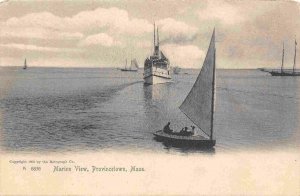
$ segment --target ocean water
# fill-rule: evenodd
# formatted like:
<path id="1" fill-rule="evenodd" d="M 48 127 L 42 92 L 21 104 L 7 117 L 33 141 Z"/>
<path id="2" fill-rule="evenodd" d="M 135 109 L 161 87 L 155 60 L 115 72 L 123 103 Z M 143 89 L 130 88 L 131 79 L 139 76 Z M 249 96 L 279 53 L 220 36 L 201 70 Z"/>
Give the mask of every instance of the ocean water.
<path id="1" fill-rule="evenodd" d="M 173 83 L 144 86 L 142 78 L 142 71 L 137 73 L 121 72 L 117 69 L 91 68 L 31 68 L 24 70 L 14 67 L 9 68 L 0 68 L 0 146 L 2 150 L 12 152 L 39 152 L 96 151 L 108 149 L 164 151 L 169 152 L 203 152 L 198 149 L 183 149 L 165 145 L 154 140 L 152 133 L 160 129 L 170 120 L 172 129 L 179 130 L 184 126 L 191 126 L 191 122 L 178 108 L 190 90 L 200 70 L 182 70 L 181 74 L 173 76 Z M 299 124 L 300 97 L 299 93 L 300 77 L 272 77 L 266 73 L 255 70 L 217 70 L 216 99 L 214 129 L 215 137 L 217 141 L 214 152 L 257 149 L 299 148 L 300 131 Z"/>

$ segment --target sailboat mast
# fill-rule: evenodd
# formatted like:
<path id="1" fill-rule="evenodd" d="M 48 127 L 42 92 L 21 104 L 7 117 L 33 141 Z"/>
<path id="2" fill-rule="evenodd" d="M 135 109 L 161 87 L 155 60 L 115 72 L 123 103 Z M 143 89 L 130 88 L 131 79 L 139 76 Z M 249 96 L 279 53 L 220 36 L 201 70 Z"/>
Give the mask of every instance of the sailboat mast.
<path id="1" fill-rule="evenodd" d="M 284 42 L 283 44 L 283 48 L 282 59 L 281 72 L 282 73 L 283 72 L 284 58 Z"/>
<path id="2" fill-rule="evenodd" d="M 155 29 L 155 21 L 154 24 L 154 37 L 153 42 L 154 52 L 155 54 L 155 48 L 156 42 Z"/>
<path id="3" fill-rule="evenodd" d="M 215 94 L 215 74 L 216 58 L 216 48 L 215 48 L 214 49 L 214 56 L 213 71 L 212 89 L 212 96 L 211 111 L 212 111 L 211 114 L 211 129 L 210 140 L 213 140 L 213 128 L 214 114 L 214 110 Z M 214 35 L 214 40 L 213 40 L 215 43 L 215 30 L 214 28 L 213 37 Z M 214 48 L 215 46 L 214 44 Z"/>
<path id="4" fill-rule="evenodd" d="M 293 70 L 293 74 L 295 72 L 296 58 L 296 50 L 297 42 L 295 38 L 295 48 L 294 61 Z"/>
<path id="5" fill-rule="evenodd" d="M 215 91 L 214 93 L 215 89 L 215 58 L 216 60 L 215 55 L 217 54 L 214 54 L 214 63 L 213 76 L 212 87 L 213 85 L 212 92 L 212 98 L 211 111 L 212 109 L 211 116 L 211 129 L 210 140 L 214 139 L 213 138 L 213 129 L 214 113 L 214 103 L 215 99 L 214 101 Z M 214 48 L 215 52 L 217 51 Z"/>
<path id="6" fill-rule="evenodd" d="M 159 37 L 158 26 L 157 28 L 157 40 L 158 52 L 159 50 Z"/>

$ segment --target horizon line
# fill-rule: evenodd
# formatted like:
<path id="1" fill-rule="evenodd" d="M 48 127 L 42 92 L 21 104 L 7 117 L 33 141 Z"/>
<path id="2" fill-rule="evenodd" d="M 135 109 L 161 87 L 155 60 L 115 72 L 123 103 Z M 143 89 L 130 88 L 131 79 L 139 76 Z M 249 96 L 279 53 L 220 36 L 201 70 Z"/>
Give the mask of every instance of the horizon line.
<path id="1" fill-rule="evenodd" d="M 61 68 L 61 69 L 68 68 L 79 68 L 77 69 L 89 68 L 108 69 L 119 69 L 122 67 L 116 67 L 112 66 L 106 67 L 88 66 L 70 66 L 66 67 L 60 66 L 29 66 L 28 68 Z M 261 69 L 262 67 L 257 67 L 259 68 L 217 68 L 215 69 L 224 70 L 252 70 Z M 0 68 L 23 68 L 23 66 L 17 65 L 0 65 Z M 180 69 L 193 69 L 197 70 L 202 68 L 201 67 L 197 68 L 184 68 L 180 67 Z M 277 69 L 277 68 L 267 68 L 263 67 L 264 69 Z M 137 68 L 140 69 L 144 69 L 142 68 Z"/>

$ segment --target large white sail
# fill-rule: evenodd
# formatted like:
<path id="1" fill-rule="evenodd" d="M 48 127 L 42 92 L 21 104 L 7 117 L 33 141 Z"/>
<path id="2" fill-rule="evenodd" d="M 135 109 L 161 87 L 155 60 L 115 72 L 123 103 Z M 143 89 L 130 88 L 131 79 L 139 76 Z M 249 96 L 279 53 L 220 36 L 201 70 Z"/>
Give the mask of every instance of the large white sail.
<path id="1" fill-rule="evenodd" d="M 209 47 L 201 70 L 191 90 L 186 98 L 179 108 L 191 121 L 195 124 L 206 134 L 212 138 L 212 127 L 214 104 L 214 92 L 215 70 L 215 29 L 211 38 Z"/>

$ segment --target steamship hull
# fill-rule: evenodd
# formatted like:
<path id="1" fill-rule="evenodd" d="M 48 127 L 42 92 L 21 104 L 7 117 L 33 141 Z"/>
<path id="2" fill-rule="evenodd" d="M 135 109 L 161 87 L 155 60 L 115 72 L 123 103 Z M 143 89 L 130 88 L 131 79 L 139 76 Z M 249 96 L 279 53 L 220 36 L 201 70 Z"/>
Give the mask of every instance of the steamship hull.
<path id="1" fill-rule="evenodd" d="M 148 85 L 158 84 L 171 82 L 171 80 L 170 71 L 165 69 L 159 68 L 151 68 L 147 70 L 145 70 L 144 77 L 144 83 Z"/>

